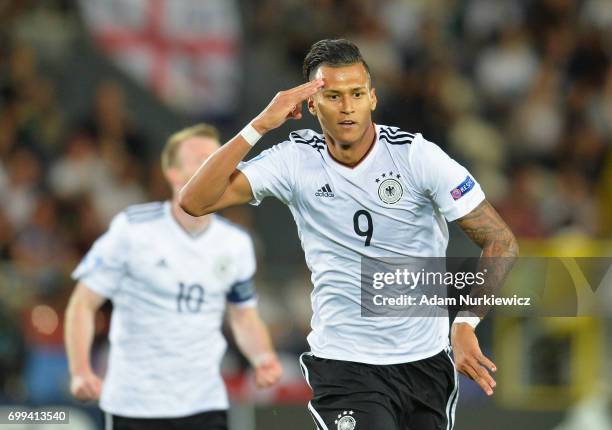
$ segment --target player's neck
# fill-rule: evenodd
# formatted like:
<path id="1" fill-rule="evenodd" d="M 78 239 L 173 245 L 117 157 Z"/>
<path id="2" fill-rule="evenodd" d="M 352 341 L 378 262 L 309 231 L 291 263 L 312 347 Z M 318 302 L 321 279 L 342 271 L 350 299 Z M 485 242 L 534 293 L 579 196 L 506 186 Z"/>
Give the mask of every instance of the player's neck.
<path id="1" fill-rule="evenodd" d="M 172 215 L 179 225 L 189 234 L 195 236 L 204 231 L 209 226 L 211 214 L 200 217 L 193 217 L 183 211 L 180 207 L 178 201 L 178 197 L 172 199 L 171 206 L 172 204 Z"/>
<path id="2" fill-rule="evenodd" d="M 363 135 L 360 140 L 350 145 L 345 145 L 338 141 L 335 141 L 329 134 L 325 133 L 326 145 L 332 158 L 342 164 L 350 167 L 354 167 L 362 161 L 369 152 L 375 142 L 376 136 L 375 126 L 372 122 L 371 124 Z"/>

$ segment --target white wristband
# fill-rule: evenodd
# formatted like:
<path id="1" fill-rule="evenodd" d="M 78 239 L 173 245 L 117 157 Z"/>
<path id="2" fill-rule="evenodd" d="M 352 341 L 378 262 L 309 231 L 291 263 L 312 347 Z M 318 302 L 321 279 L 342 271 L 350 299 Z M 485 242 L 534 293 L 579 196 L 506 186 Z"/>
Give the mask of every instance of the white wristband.
<path id="1" fill-rule="evenodd" d="M 479 324 L 481 318 L 474 316 L 475 317 L 458 316 L 454 319 L 453 324 L 462 323 L 466 323 L 475 329 L 478 324 Z"/>
<path id="2" fill-rule="evenodd" d="M 252 123 L 249 123 L 243 128 L 239 134 L 245 139 L 250 146 L 254 146 L 261 138 L 262 136 L 252 125 Z"/>

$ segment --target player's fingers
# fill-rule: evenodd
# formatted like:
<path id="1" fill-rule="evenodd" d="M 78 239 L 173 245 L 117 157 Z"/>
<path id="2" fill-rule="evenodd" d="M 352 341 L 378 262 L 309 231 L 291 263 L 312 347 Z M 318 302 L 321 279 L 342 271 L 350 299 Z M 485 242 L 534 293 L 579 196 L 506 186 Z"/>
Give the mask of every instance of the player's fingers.
<path id="1" fill-rule="evenodd" d="M 76 381 L 72 381 L 70 387 L 71 394 L 75 397 L 77 397 L 81 395 L 82 391 L 82 384 Z"/>
<path id="2" fill-rule="evenodd" d="M 273 383 L 272 379 L 268 377 L 262 377 L 261 381 L 260 382 L 260 386 L 261 388 L 265 388 L 269 387 L 274 384 Z"/>
<path id="3" fill-rule="evenodd" d="M 92 395 L 93 399 L 99 399 L 102 389 L 102 381 L 98 379 L 96 379 L 92 387 Z"/>
<path id="4" fill-rule="evenodd" d="M 88 386 L 84 384 L 84 385 L 79 386 L 75 391 L 74 395 L 78 400 L 85 401 L 90 400 L 92 394 Z"/>
<path id="5" fill-rule="evenodd" d="M 302 101 L 313 95 L 321 89 L 325 85 L 322 79 L 319 80 L 315 80 L 311 81 L 303 87 L 297 87 L 295 90 L 288 92 L 288 96 L 290 96 L 294 100 L 298 101 Z"/>
<path id="6" fill-rule="evenodd" d="M 72 396 L 78 400 L 81 400 L 83 395 L 83 394 L 80 389 L 74 389 L 74 387 L 71 391 Z"/>
<path id="7" fill-rule="evenodd" d="M 300 119 L 302 116 L 302 103 L 300 103 L 296 105 L 293 110 L 290 114 L 290 117 L 294 119 Z"/>
<path id="8" fill-rule="evenodd" d="M 256 378 L 256 384 L 257 388 L 266 388 L 270 385 L 265 376 L 261 374 L 259 374 Z"/>
<path id="9" fill-rule="evenodd" d="M 462 373 L 469 378 L 475 381 L 478 377 L 477 373 L 474 370 L 471 366 L 466 363 L 466 364 L 459 365 L 457 366 L 457 370 Z"/>
<path id="10" fill-rule="evenodd" d="M 267 380 L 268 386 L 271 386 L 275 384 L 279 381 L 280 377 L 280 375 L 276 374 L 273 374 L 269 375 Z"/>
<path id="11" fill-rule="evenodd" d="M 486 383 L 490 388 L 494 388 L 496 385 L 496 383 L 492 376 L 491 376 L 486 368 L 478 363 L 473 364 L 473 369 L 475 369 L 479 377 L 486 382 Z"/>
<path id="12" fill-rule="evenodd" d="M 95 398 L 96 394 L 96 388 L 93 382 L 89 381 L 85 384 L 84 389 L 84 393 L 88 400 Z"/>
<path id="13" fill-rule="evenodd" d="M 269 376 L 270 378 L 271 383 L 277 383 L 280 378 L 282 374 L 282 369 L 279 367 L 274 367 L 271 371 Z"/>
<path id="14" fill-rule="evenodd" d="M 102 379 L 101 379 L 97 377 L 95 377 L 94 381 L 95 385 L 100 387 L 104 384 L 103 383 Z"/>
<path id="15" fill-rule="evenodd" d="M 270 366 L 260 370 L 257 374 L 256 382 L 259 388 L 265 388 L 275 384 L 280 378 L 281 373 L 280 368 L 274 366 Z"/>
<path id="16" fill-rule="evenodd" d="M 305 83 L 286 91 L 286 93 L 294 95 L 303 93 L 311 91 L 316 88 L 317 89 L 324 85 L 323 79 L 315 79 Z"/>
<path id="17" fill-rule="evenodd" d="M 99 399 L 102 387 L 102 382 L 99 378 L 95 377 L 91 378 L 84 382 L 83 387 L 83 393 L 86 398 L 85 400 L 94 400 Z"/>
<path id="18" fill-rule="evenodd" d="M 494 393 L 492 388 L 485 379 L 481 377 L 478 373 L 471 365 L 466 363 L 459 369 L 463 374 L 467 376 L 481 386 L 483 390 L 487 395 L 491 395 Z"/>
<path id="19" fill-rule="evenodd" d="M 485 354 L 480 353 L 477 358 L 480 364 L 488 369 L 493 372 L 497 371 L 496 365 L 488 358 L 484 355 Z"/>

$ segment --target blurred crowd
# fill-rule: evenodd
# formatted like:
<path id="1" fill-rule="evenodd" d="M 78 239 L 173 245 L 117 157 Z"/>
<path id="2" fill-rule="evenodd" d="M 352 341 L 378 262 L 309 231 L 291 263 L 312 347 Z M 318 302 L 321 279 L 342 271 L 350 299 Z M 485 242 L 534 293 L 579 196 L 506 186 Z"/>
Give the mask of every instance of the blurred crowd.
<path id="1" fill-rule="evenodd" d="M 270 54 L 280 66 L 278 74 L 298 75 L 307 48 L 319 38 L 343 36 L 356 42 L 369 64 L 379 99 L 375 121 L 422 133 L 467 166 L 481 182 L 485 192 L 520 239 L 542 239 L 570 233 L 595 238 L 608 239 L 612 231 L 612 5 L 609 0 L 260 0 L 242 3 L 246 39 L 242 50 Z M 63 107 L 65 99 L 56 81 L 67 52 L 55 52 L 48 39 L 64 45 L 72 37 L 88 37 L 78 21 L 77 7 L 69 1 L 0 1 L 0 298 L 0 400 L 44 402 L 66 396 L 65 361 L 62 345 L 62 314 L 73 285 L 68 274 L 117 212 L 131 204 L 169 197 L 159 166 L 158 153 L 165 136 L 153 142 L 145 132 L 147 118 L 136 118 L 137 108 L 128 105 L 123 86 L 116 81 L 103 78 L 90 91 L 76 96 L 87 100 L 88 110 L 69 115 Z M 278 348 L 292 354 L 304 351 L 309 315 L 307 272 L 299 271 L 283 289 L 284 304 L 267 298 L 265 289 L 261 298 L 262 314 L 270 321 Z M 257 232 L 247 210 L 227 213 Z M 33 25 L 45 29 L 57 28 L 57 37 L 31 29 Z M 107 318 L 99 323 L 101 339 L 107 328 Z M 298 317 L 298 323 L 286 324 L 286 320 Z"/>

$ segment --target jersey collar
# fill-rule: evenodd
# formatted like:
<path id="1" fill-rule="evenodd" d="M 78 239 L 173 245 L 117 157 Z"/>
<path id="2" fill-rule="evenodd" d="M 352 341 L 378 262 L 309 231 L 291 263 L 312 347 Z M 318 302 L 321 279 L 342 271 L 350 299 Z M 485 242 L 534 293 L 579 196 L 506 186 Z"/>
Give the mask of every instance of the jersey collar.
<path id="1" fill-rule="evenodd" d="M 375 159 L 380 146 L 379 139 L 379 126 L 374 123 L 375 131 L 375 137 L 374 142 L 368 151 L 357 165 L 351 167 L 343 164 L 332 157 L 326 145 L 325 149 L 321 151 L 323 153 L 323 157 L 329 165 L 337 171 L 348 176 L 353 176 L 364 171 L 367 171 Z"/>

